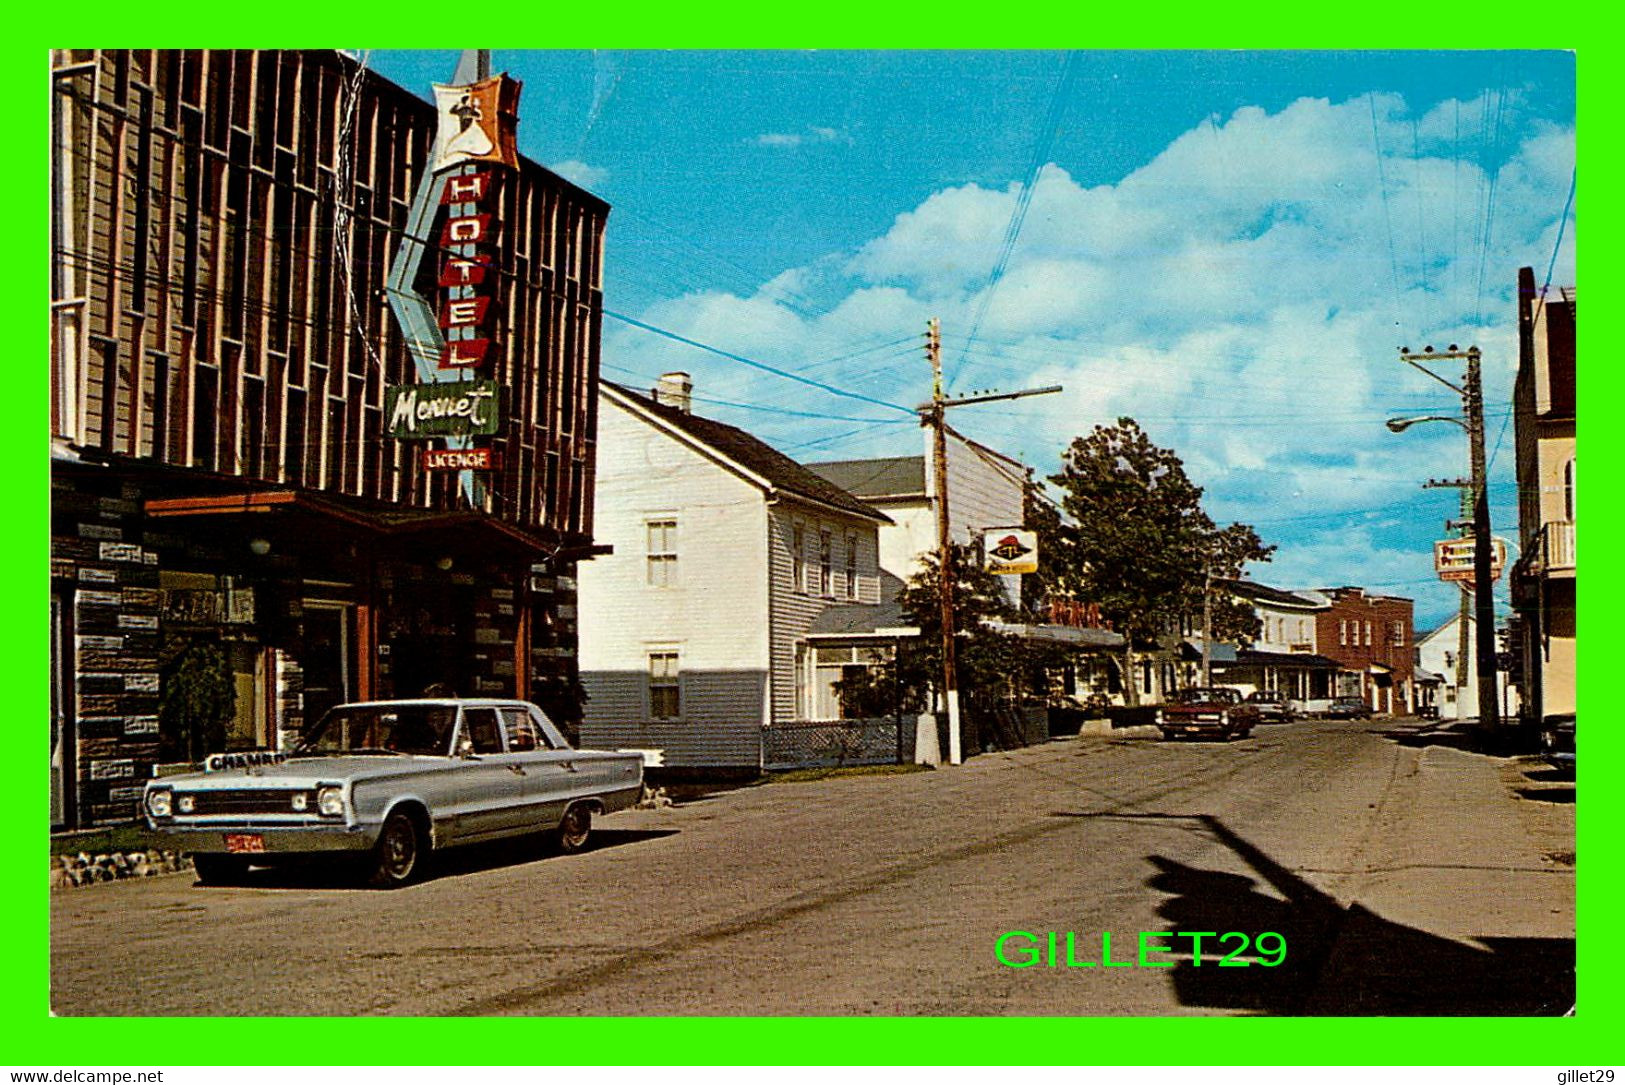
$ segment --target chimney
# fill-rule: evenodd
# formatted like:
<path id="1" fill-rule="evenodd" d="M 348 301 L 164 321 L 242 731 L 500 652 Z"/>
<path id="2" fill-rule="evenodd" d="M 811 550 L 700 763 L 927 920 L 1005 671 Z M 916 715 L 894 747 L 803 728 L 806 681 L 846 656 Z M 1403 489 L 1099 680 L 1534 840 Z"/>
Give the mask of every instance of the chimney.
<path id="1" fill-rule="evenodd" d="M 686 414 L 691 412 L 692 377 L 687 372 L 675 371 L 662 374 L 653 392 L 653 397 L 656 402 L 676 409 Z"/>

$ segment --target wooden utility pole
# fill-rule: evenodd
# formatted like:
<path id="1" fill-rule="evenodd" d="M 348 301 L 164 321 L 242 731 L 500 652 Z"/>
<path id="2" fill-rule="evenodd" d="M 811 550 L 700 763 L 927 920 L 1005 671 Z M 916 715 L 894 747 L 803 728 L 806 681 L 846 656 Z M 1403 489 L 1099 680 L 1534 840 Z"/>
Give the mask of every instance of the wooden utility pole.
<path id="1" fill-rule="evenodd" d="M 1470 640 L 1472 625 L 1472 593 L 1465 584 L 1461 584 L 1458 617 L 1458 642 L 1455 679 L 1456 697 L 1456 716 L 1459 720 L 1463 715 L 1464 693 L 1467 687 L 1471 644 Z M 1452 480 L 1431 479 L 1422 485 L 1424 489 L 1441 488 L 1456 488 L 1461 490 L 1461 512 L 1463 519 L 1446 521 L 1446 530 L 1458 527 L 1462 538 L 1469 537 L 1469 518 L 1471 514 L 1472 499 L 1471 494 L 1472 482 L 1460 478 Z"/>
<path id="2" fill-rule="evenodd" d="M 1481 353 L 1475 346 L 1466 351 L 1467 361 L 1464 399 L 1471 446 L 1471 470 L 1473 482 L 1474 580 L 1476 616 L 1478 628 L 1476 633 L 1479 721 L 1494 734 L 1501 724 L 1497 686 L 1497 664 L 1495 638 L 1494 587 L 1492 572 L 1493 546 L 1487 489 L 1488 485 L 1481 380 Z"/>
<path id="3" fill-rule="evenodd" d="M 1210 563 L 1204 565 L 1203 626 L 1202 663 L 1202 686 L 1206 688 L 1211 687 L 1211 663 L 1212 617 L 1211 598 L 1212 568 Z"/>
<path id="4" fill-rule="evenodd" d="M 983 393 L 950 400 L 945 398 L 942 380 L 940 321 L 931 317 L 926 335 L 926 352 L 933 371 L 932 400 L 918 408 L 922 424 L 933 429 L 933 466 L 937 527 L 942 665 L 942 684 L 944 705 L 948 718 L 949 764 L 962 764 L 961 718 L 956 668 L 956 652 L 954 606 L 955 574 L 951 548 L 946 447 L 946 409 L 953 406 L 1013 399 L 1062 391 L 1059 385 L 1007 393 Z"/>
<path id="5" fill-rule="evenodd" d="M 940 321 L 932 317 L 928 324 L 926 349 L 933 373 L 932 398 L 927 418 L 933 430 L 933 461 L 938 551 L 943 701 L 948 717 L 949 763 L 953 765 L 962 763 L 960 708 L 958 696 L 956 668 L 954 604 L 954 569 L 952 561 L 947 479 L 945 410 L 940 352 Z"/>
<path id="6" fill-rule="evenodd" d="M 1487 474 L 1481 378 L 1481 353 L 1475 345 L 1461 351 L 1453 343 L 1447 351 L 1435 352 L 1430 345 L 1417 355 L 1401 347 L 1401 359 L 1461 395 L 1466 419 L 1430 417 L 1425 419 L 1391 420 L 1388 428 L 1398 433 L 1415 421 L 1442 420 L 1454 422 L 1468 433 L 1471 464 L 1472 530 L 1474 541 L 1474 567 L 1473 590 L 1476 613 L 1476 653 L 1479 724 L 1492 733 L 1499 730 L 1500 720 L 1495 643 L 1492 555 L 1493 549 L 1487 489 Z M 1466 362 L 1464 383 L 1459 386 L 1433 372 L 1421 363 L 1458 359 Z"/>

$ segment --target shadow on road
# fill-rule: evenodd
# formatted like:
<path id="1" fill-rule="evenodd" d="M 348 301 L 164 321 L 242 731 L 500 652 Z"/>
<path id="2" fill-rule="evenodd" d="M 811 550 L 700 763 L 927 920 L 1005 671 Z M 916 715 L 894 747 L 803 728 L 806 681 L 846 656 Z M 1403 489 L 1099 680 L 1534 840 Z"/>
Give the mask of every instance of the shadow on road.
<path id="1" fill-rule="evenodd" d="M 1183 1005 L 1281 1015 L 1350 1016 L 1560 1016 L 1574 1004 L 1575 944 L 1573 938 L 1478 938 L 1484 949 L 1394 922 L 1356 904 L 1346 909 L 1328 894 L 1287 869 L 1211 815 L 1101 813 L 1057 815 L 1182 822 L 1218 840 L 1249 865 L 1258 877 L 1199 868 L 1157 854 L 1146 857 L 1156 871 L 1145 884 L 1168 898 L 1157 908 L 1167 931 L 1216 932 L 1205 944 L 1200 965 L 1191 957 L 1189 938 L 1163 940 L 1184 956 L 1170 972 L 1176 996 Z M 1231 930 L 1255 936 L 1271 930 L 1284 936 L 1289 952 L 1280 966 L 1218 967 L 1216 954 L 1236 948 L 1234 940 L 1219 950 L 1216 937 Z"/>
<path id="2" fill-rule="evenodd" d="M 563 859 L 546 836 L 538 835 L 455 848 L 433 856 L 426 866 L 421 882 L 431 882 L 444 878 L 502 869 L 542 861 Z M 233 884 L 240 888 L 290 889 L 355 889 L 365 884 L 361 873 L 364 862 L 357 857 L 347 861 L 323 857 L 297 864 L 252 868 Z M 678 829 L 638 830 L 595 827 L 581 855 L 674 835 Z"/>
<path id="3" fill-rule="evenodd" d="M 1521 798 L 1549 803 L 1572 804 L 1576 801 L 1576 790 L 1572 787 L 1528 787 L 1515 789 L 1517 793 Z"/>

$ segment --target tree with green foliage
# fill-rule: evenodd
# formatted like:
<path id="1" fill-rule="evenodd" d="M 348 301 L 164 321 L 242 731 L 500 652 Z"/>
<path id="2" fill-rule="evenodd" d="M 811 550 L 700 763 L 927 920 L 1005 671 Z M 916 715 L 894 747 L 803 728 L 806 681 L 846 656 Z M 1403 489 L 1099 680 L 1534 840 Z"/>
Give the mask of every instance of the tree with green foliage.
<path id="1" fill-rule="evenodd" d="M 1153 640 L 1184 617 L 1200 612 L 1208 577 L 1237 577 L 1248 561 L 1267 561 L 1275 547 L 1265 547 L 1252 527 L 1237 523 L 1220 530 L 1201 507 L 1202 488 L 1191 482 L 1175 452 L 1155 445 L 1132 418 L 1122 417 L 1112 426 L 1097 425 L 1090 434 L 1075 438 L 1063 454 L 1061 471 L 1048 478 L 1061 492 L 1065 523 L 1057 514 L 1049 526 L 1056 536 L 1040 549 L 1050 551 L 1048 567 L 1041 566 L 1042 587 L 1094 602 L 1126 640 L 1120 667 L 1129 704 L 1139 703 L 1133 675 L 1135 644 Z M 1245 609 L 1215 595 L 1214 640 L 1256 636 L 1256 624 Z"/>
<path id="2" fill-rule="evenodd" d="M 992 628 L 989 621 L 1021 621 L 1021 613 L 1009 602 L 999 576 L 986 571 L 976 548 L 956 545 L 950 549 L 953 574 L 956 676 L 967 718 L 975 721 L 984 737 L 1012 745 L 1017 736 L 1001 733 L 1001 719 L 1030 689 L 1042 688 L 1048 668 L 1058 664 L 1064 648 L 1030 641 Z M 926 711 L 933 691 L 939 690 L 942 678 L 940 580 L 937 554 L 926 554 L 922 568 L 908 580 L 898 596 L 906 621 L 921 630 L 920 635 L 901 642 L 894 661 L 842 680 L 837 688 L 850 715 L 886 715 Z"/>
<path id="3" fill-rule="evenodd" d="M 169 642 L 162 671 L 159 703 L 160 755 L 166 761 L 202 761 L 208 754 L 223 751 L 226 746 L 227 724 L 236 712 L 236 689 L 226 654 L 217 642 L 182 636 Z"/>

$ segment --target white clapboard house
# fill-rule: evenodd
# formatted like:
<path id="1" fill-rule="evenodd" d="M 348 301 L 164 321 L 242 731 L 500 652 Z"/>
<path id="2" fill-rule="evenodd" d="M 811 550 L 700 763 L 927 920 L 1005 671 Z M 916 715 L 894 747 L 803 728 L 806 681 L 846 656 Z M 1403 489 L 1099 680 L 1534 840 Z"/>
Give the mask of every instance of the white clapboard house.
<path id="1" fill-rule="evenodd" d="M 582 564 L 579 575 L 581 679 L 587 693 L 581 739 L 587 747 L 659 749 L 668 768 L 751 769 L 764 765 L 764 728 L 840 715 L 829 687 L 850 667 L 866 665 L 895 641 L 884 633 L 895 622 L 895 580 L 883 594 L 876 531 L 888 516 L 741 430 L 692 413 L 689 375 L 672 373 L 648 394 L 601 382 L 595 494 L 595 537 L 613 546 L 613 554 Z"/>

